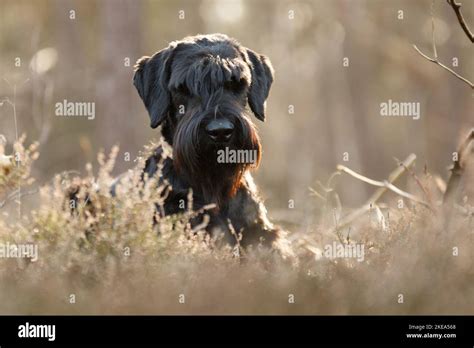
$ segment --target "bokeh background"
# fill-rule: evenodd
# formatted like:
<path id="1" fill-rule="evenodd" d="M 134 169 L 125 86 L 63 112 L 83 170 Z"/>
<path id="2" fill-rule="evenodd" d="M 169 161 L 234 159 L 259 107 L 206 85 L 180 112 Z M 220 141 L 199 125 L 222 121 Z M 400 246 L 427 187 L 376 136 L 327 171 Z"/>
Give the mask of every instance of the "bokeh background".
<path id="1" fill-rule="evenodd" d="M 33 174 L 41 185 L 58 172 L 71 169 L 83 171 L 86 163 L 95 161 L 98 150 L 108 150 L 117 143 L 121 150 L 115 170 L 117 174 L 134 165 L 122 156 L 126 151 L 134 158 L 145 143 L 159 137 L 159 131 L 150 129 L 147 113 L 132 84 L 133 64 L 141 55 L 150 55 L 173 41 L 193 34 L 221 32 L 236 38 L 244 45 L 270 57 L 276 72 L 276 77 L 267 105 L 267 121 L 262 123 L 255 119 L 261 134 L 264 151 L 262 164 L 255 176 L 272 215 L 289 220 L 309 218 L 314 200 L 307 189 L 319 180 L 324 182 L 339 162 L 373 179 L 384 179 L 396 164 L 394 157 L 403 159 L 412 152 L 418 156 L 417 171 L 425 164 L 432 171 L 445 177 L 460 138 L 474 123 L 474 97 L 469 87 L 439 67 L 423 59 L 413 48 L 413 43 L 431 56 L 431 14 L 434 8 L 436 41 L 440 60 L 450 66 L 456 57 L 459 66 L 452 68 L 469 79 L 474 79 L 473 46 L 462 31 L 452 10 L 444 0 L 419 0 L 382 1 L 378 0 L 291 1 L 277 0 L 248 1 L 242 0 L 199 1 L 155 0 L 29 0 L 1 0 L 0 5 L 0 97 L 15 100 L 18 134 L 26 133 L 29 141 L 39 140 L 41 154 Z M 374 189 L 349 177 L 340 178 L 338 189 L 343 205 L 358 206 Z M 380 117 L 380 103 L 388 100 L 421 103 L 421 117 L 418 121 L 403 117 Z M 55 103 L 64 101 L 95 102 L 96 119 L 55 116 Z M 0 131 L 11 145 L 17 133 L 11 108 L 5 104 L 0 109 Z M 464 0 L 462 10 L 467 21 L 474 27 L 474 1 Z M 288 217 L 288 200 L 293 200 L 295 205 Z M 344 152 L 349 152 L 349 162 L 343 162 Z M 349 58 L 349 66 L 343 67 L 344 57 Z"/>

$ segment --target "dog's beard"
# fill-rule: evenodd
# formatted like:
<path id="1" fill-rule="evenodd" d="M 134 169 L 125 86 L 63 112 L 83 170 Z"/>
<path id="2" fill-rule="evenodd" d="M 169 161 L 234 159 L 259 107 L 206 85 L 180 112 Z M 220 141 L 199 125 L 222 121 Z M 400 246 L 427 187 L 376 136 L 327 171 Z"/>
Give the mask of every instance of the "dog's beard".
<path id="1" fill-rule="evenodd" d="M 217 210 L 224 208 L 223 203 L 235 195 L 241 185 L 243 175 L 248 169 L 258 167 L 261 155 L 261 147 L 258 135 L 254 126 L 247 116 L 237 116 L 236 133 L 229 144 L 216 144 L 208 141 L 200 126 L 201 122 L 200 117 L 185 117 L 176 130 L 173 142 L 173 156 L 174 166 L 179 175 L 183 176 L 195 193 L 200 193 L 206 204 L 215 203 Z M 253 154 L 253 163 L 218 163 L 218 150 L 225 150 L 226 146 L 230 150 L 244 150 Z"/>

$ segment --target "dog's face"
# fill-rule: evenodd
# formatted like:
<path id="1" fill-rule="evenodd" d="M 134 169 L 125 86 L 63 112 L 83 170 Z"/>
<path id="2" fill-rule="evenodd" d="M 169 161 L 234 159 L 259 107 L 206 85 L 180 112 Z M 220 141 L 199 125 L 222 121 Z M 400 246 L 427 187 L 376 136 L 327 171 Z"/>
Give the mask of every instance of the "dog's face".
<path id="1" fill-rule="evenodd" d="M 201 183 L 206 180 L 216 181 L 216 177 L 228 176 L 234 185 L 248 167 L 257 165 L 260 158 L 260 142 L 250 115 L 251 111 L 259 119 L 263 121 L 265 117 L 265 104 L 273 79 L 272 67 L 268 59 L 246 48 L 224 35 L 215 34 L 190 37 L 174 42 L 151 57 L 143 57 L 137 62 L 134 83 L 149 113 L 152 129 L 162 124 L 162 131 L 165 138 L 173 147 L 173 157 L 176 168 L 191 181 L 197 177 Z M 221 163 L 217 161 L 218 151 L 226 148 L 233 150 L 255 151 L 257 155 L 253 163 Z"/>

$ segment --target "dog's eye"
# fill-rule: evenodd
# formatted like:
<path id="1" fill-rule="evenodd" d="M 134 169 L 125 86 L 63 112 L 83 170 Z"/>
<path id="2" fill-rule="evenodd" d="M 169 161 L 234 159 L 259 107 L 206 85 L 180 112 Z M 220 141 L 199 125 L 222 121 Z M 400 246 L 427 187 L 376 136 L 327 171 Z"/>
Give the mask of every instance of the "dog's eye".
<path id="1" fill-rule="evenodd" d="M 238 92 L 242 92 L 245 87 L 246 83 L 245 79 L 241 78 L 243 79 L 238 80 L 234 78 L 231 79 L 233 80 L 227 81 L 224 84 L 224 88 L 233 92 L 240 93 Z"/>
<path id="2" fill-rule="evenodd" d="M 180 84 L 176 89 L 178 93 L 184 96 L 190 96 L 190 94 L 191 94 L 189 90 L 185 84 Z"/>

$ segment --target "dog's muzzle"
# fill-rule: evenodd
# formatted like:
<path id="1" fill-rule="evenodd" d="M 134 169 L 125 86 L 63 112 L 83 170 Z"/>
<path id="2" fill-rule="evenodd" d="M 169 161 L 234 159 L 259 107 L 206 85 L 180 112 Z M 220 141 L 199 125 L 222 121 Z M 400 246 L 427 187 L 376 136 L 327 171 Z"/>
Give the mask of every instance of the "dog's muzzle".
<path id="1" fill-rule="evenodd" d="M 222 118 L 213 119 L 205 125 L 205 130 L 207 134 L 213 142 L 218 143 L 226 143 L 230 141 L 234 132 L 234 124 L 230 121 L 226 119 Z"/>

